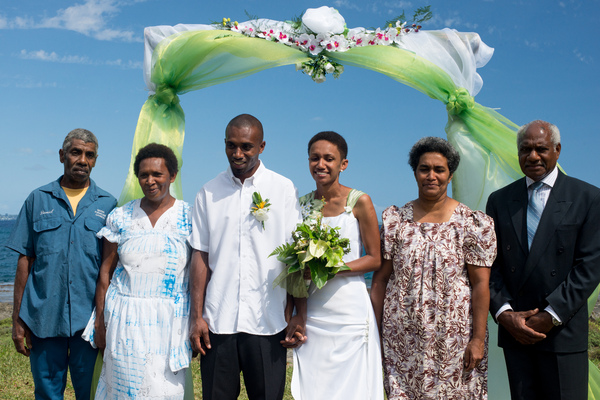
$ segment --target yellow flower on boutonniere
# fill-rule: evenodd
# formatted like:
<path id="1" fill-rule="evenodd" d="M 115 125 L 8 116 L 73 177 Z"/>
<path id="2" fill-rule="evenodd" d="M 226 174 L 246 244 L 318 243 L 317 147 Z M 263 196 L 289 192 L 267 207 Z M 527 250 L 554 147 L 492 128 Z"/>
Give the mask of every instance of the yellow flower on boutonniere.
<path id="1" fill-rule="evenodd" d="M 251 213 L 261 224 L 264 230 L 264 221 L 268 220 L 268 214 L 269 208 L 271 204 L 269 203 L 269 199 L 263 200 L 259 192 L 254 192 L 252 196 L 253 204 L 251 208 Z"/>

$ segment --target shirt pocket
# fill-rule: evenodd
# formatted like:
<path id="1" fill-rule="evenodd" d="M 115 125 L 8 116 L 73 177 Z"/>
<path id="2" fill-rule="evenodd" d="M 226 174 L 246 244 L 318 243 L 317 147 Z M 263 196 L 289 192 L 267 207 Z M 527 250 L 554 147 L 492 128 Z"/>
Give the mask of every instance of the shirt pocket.
<path id="1" fill-rule="evenodd" d="M 84 220 L 85 234 L 82 240 L 83 248 L 91 255 L 99 257 L 101 249 L 101 240 L 97 238 L 97 234 L 104 226 L 104 222 L 96 218 L 91 217 Z"/>
<path id="2" fill-rule="evenodd" d="M 62 218 L 50 218 L 48 219 L 41 219 L 33 222 L 33 229 L 36 233 L 37 236 L 35 249 L 36 257 L 59 252 L 61 248 L 60 242 L 68 239 L 65 237 L 61 237 L 59 229 L 63 223 Z"/>

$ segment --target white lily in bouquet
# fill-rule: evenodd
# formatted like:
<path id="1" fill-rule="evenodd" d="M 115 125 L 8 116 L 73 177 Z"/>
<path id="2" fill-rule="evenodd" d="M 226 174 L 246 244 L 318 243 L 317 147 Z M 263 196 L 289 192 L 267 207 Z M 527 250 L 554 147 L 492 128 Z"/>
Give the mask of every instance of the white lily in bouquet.
<path id="1" fill-rule="evenodd" d="M 309 296 L 308 289 L 312 281 L 319 290 L 323 287 L 327 281 L 335 276 L 338 272 L 351 269 L 343 262 L 343 256 L 350 251 L 350 243 L 348 238 L 340 238 L 339 227 L 333 228 L 326 224 L 322 223 L 322 214 L 315 217 L 307 219 L 302 223 L 298 224 L 292 235 L 292 242 L 284 244 L 276 248 L 269 256 L 275 255 L 280 262 L 286 264 L 286 269 L 273 281 L 273 287 L 282 286 L 293 296 L 297 298 L 305 298 Z M 310 280 L 305 280 L 305 272 L 310 270 Z"/>

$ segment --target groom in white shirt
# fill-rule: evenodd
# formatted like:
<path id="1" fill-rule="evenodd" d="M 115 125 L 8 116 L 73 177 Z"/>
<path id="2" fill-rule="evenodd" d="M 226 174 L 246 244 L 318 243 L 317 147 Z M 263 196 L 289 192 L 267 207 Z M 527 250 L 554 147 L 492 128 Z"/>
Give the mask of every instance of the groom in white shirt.
<path id="1" fill-rule="evenodd" d="M 269 255 L 278 246 L 288 241 L 297 223 L 301 221 L 297 190 L 289 179 L 267 169 L 259 158 L 265 147 L 262 124 L 253 116 L 243 113 L 230 121 L 225 132 L 225 144 L 229 168 L 204 185 L 197 195 L 193 212 L 193 228 L 189 241 L 193 249 L 190 271 L 191 310 L 190 321 L 190 336 L 192 348 L 201 355 L 201 370 L 204 400 L 236 400 L 240 391 L 240 371 L 243 375 L 249 399 L 277 400 L 283 397 L 285 382 L 286 347 L 296 347 L 304 342 L 305 317 L 285 315 L 287 294 L 281 287 L 273 288 L 272 283 L 285 266 Z M 254 193 L 270 203 L 265 218 L 258 219 L 252 212 Z M 304 311 L 305 301 L 296 301 L 297 310 Z"/>

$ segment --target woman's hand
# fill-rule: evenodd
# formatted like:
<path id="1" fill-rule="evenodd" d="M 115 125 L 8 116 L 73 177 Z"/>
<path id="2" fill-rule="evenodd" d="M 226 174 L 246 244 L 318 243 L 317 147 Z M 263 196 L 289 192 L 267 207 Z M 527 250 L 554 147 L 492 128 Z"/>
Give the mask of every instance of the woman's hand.
<path id="1" fill-rule="evenodd" d="M 106 347 L 106 329 L 103 316 L 96 315 L 94 341 L 97 347 L 102 353 Z"/>
<path id="2" fill-rule="evenodd" d="M 479 365 L 482 360 L 484 356 L 485 348 L 485 342 L 480 339 L 473 338 L 468 344 L 465 350 L 463 363 L 466 371 L 470 371 Z"/>

